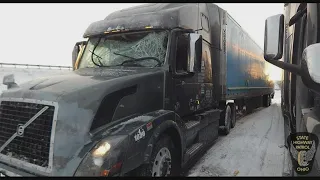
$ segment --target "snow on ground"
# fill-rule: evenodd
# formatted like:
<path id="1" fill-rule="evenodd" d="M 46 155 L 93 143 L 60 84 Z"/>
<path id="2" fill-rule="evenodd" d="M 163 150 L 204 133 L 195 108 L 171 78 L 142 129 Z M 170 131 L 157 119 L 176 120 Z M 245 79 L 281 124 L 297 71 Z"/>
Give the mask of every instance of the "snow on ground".
<path id="1" fill-rule="evenodd" d="M 189 176 L 272 176 L 282 176 L 283 171 L 287 171 L 288 167 L 287 150 L 284 146 L 284 126 L 280 106 L 280 91 L 277 90 L 271 106 L 267 108 L 262 108 L 258 109 L 253 113 L 242 118 L 237 121 L 236 127 L 232 129 L 229 135 L 225 136 L 220 136 L 217 141 L 195 165 L 189 172 Z"/>
<path id="2" fill-rule="evenodd" d="M 10 74 L 14 74 L 15 80 L 15 81 L 18 85 L 25 82 L 41 77 L 44 77 L 53 75 L 58 74 L 62 74 L 70 72 L 70 70 L 66 69 L 58 69 L 40 68 L 41 69 L 35 68 L 23 68 L 5 67 L 0 67 L 0 93 L 4 90 L 8 89 L 7 88 L 6 86 L 2 84 L 3 77 L 6 75 Z"/>

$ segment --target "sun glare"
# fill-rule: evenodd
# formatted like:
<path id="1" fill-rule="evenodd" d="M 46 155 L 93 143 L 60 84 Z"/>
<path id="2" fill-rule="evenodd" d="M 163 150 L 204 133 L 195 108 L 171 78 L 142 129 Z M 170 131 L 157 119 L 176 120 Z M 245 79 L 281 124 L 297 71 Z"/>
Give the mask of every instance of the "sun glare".
<path id="1" fill-rule="evenodd" d="M 281 75 L 282 70 L 279 68 L 273 65 L 269 65 L 267 69 L 267 72 L 269 75 L 270 80 L 277 81 L 281 80 L 282 74 Z"/>

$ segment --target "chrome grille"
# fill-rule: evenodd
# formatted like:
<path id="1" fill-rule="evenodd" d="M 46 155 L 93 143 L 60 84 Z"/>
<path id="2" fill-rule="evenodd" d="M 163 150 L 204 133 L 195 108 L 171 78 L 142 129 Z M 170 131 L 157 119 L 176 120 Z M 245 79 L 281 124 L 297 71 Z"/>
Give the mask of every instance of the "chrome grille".
<path id="1" fill-rule="evenodd" d="M 1 153 L 7 156 L 14 158 L 33 164 L 43 167 L 48 167 L 49 163 L 50 145 L 52 126 L 55 107 L 53 106 L 41 104 L 25 102 L 7 101 L 1 101 L 0 108 L 0 147 L 16 132 L 19 125 L 23 125 L 43 108 L 46 106 L 50 107 L 46 111 L 33 121 L 29 126 L 25 128 L 23 136 L 18 136 L 5 147 Z"/>

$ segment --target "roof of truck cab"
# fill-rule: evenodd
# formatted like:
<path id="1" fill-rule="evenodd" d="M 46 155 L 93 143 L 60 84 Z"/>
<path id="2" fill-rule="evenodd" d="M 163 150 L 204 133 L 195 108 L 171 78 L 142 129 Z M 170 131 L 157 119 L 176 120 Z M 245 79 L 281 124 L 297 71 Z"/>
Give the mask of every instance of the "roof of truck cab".
<path id="1" fill-rule="evenodd" d="M 198 12 L 198 3 L 154 3 L 152 4 L 147 4 L 124 9 L 114 12 L 109 15 L 103 20 L 91 23 L 84 34 L 84 38 L 91 36 L 106 33 L 104 32 L 119 29 L 130 29 L 128 30 L 143 28 L 147 26 L 150 27 L 170 29 L 175 27 L 192 28 L 196 27 L 196 18 L 198 17 L 193 15 Z M 191 19 L 195 19 L 194 21 Z"/>
<path id="2" fill-rule="evenodd" d="M 105 19 L 105 20 L 117 18 L 130 16 L 138 14 L 145 14 L 168 10 L 168 9 L 177 8 L 192 4 L 196 6 L 197 6 L 197 3 L 149 3 L 147 4 L 141 5 L 128 8 L 119 10 L 112 13 L 108 15 Z"/>

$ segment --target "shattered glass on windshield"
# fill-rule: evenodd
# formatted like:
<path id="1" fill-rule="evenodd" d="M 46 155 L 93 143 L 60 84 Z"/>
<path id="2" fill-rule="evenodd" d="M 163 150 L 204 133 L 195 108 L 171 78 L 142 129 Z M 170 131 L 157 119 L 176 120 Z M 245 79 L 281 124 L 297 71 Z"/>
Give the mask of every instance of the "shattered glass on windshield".
<path id="1" fill-rule="evenodd" d="M 103 66 L 118 66 L 123 63 L 123 66 L 153 67 L 157 66 L 159 64 L 158 60 L 163 64 L 165 58 L 167 47 L 168 35 L 168 31 L 160 31 L 156 32 L 151 32 L 125 33 L 115 35 L 102 37 L 103 38 L 96 37 L 89 39 L 87 47 L 84 53 L 79 68 L 90 67 L 98 67 L 93 63 L 91 57 L 96 64 L 100 65 L 100 61 Z M 139 61 L 131 61 L 127 63 L 122 62 L 130 60 L 132 59 L 143 58 L 145 57 L 153 57 L 153 59 L 149 58 L 144 59 Z"/>

